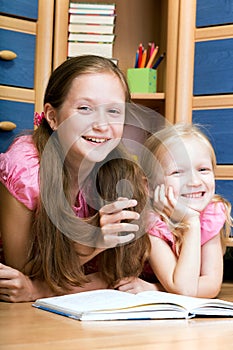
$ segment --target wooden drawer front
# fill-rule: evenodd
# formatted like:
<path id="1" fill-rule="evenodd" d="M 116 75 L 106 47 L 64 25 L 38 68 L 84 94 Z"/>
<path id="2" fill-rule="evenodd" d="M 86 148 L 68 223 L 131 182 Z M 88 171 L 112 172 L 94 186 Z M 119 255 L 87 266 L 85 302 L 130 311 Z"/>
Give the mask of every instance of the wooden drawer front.
<path id="1" fill-rule="evenodd" d="M 216 193 L 221 195 L 231 203 L 233 209 L 233 184 L 233 180 L 216 180 Z M 232 216 L 233 214 L 233 210 L 232 210 L 231 214 L 232 212 Z M 232 232 L 233 234 L 233 231 Z"/>
<path id="2" fill-rule="evenodd" d="M 0 50 L 10 50 L 16 53 L 17 57 L 13 61 L 8 61 L 0 60 L 0 84 L 18 87 L 30 88 L 34 88 L 34 60 L 35 54 L 36 36 L 32 34 L 11 31 L 11 30 L 0 29 Z"/>
<path id="3" fill-rule="evenodd" d="M 215 150 L 218 164 L 233 164 L 233 154 L 232 150 L 233 132 L 233 109 L 212 109 L 210 110 L 194 110 L 192 119 L 194 123 L 197 123 L 203 126 L 203 130 L 211 140 Z"/>
<path id="4" fill-rule="evenodd" d="M 229 38 L 231 39 L 214 40 L 202 42 L 197 42 L 195 45 L 195 52 L 194 75 L 194 85 L 193 94 L 196 95 L 221 94 L 228 93 L 233 93 L 233 38 Z"/>
<path id="5" fill-rule="evenodd" d="M 0 152 L 5 152 L 8 147 L 16 135 L 28 129 L 33 130 L 33 125 L 34 103 L 25 103 L 13 101 L 0 100 L 0 121 L 10 121 L 16 124 L 18 126 L 14 130 L 10 131 L 4 131 L 0 130 Z"/>
<path id="6" fill-rule="evenodd" d="M 5 14 L 13 15 L 25 18 L 32 19 L 36 20 L 38 17 L 38 0 L 0 0 L 0 12 L 4 13 Z"/>
<path id="7" fill-rule="evenodd" d="M 196 26 L 199 27 L 212 26 L 210 25 L 228 24 L 233 23 L 233 1 L 231 0 L 197 0 L 196 13 Z"/>

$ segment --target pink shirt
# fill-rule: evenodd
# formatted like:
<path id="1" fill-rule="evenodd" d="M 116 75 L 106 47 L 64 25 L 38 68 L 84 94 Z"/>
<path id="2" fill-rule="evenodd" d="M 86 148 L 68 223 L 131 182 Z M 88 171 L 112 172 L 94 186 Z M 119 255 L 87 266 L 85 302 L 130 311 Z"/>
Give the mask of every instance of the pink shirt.
<path id="1" fill-rule="evenodd" d="M 39 193 L 39 179 L 38 175 L 39 171 L 39 162 L 38 153 L 32 141 L 31 135 L 26 135 L 18 138 L 5 153 L 0 154 L 0 181 L 17 200 L 25 205 L 29 209 L 33 211 L 37 208 Z M 74 206 L 73 209 L 77 216 L 81 218 L 89 216 L 89 211 L 85 200 L 81 192 L 79 192 L 77 199 L 78 206 Z M 1 240 L 0 242 L 0 256 L 1 254 Z"/>
<path id="2" fill-rule="evenodd" d="M 201 245 L 203 245 L 219 233 L 224 224 L 226 220 L 225 209 L 223 202 L 210 202 L 200 215 L 201 231 Z M 175 245 L 173 235 L 165 222 L 161 220 L 160 216 L 156 212 L 151 212 L 149 219 L 149 228 L 148 233 L 151 235 L 156 236 L 162 239 L 168 243 L 175 253 Z"/>

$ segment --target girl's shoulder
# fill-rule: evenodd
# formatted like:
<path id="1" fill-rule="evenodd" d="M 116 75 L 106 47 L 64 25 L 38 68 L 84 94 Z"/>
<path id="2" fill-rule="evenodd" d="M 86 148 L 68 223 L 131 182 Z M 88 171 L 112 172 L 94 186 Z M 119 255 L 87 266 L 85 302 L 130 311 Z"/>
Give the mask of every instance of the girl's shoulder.
<path id="1" fill-rule="evenodd" d="M 200 216 L 201 224 L 202 244 L 206 243 L 209 240 L 218 234 L 224 225 L 226 220 L 226 209 L 224 203 L 220 201 L 214 202 L 209 203 Z"/>
<path id="2" fill-rule="evenodd" d="M 39 189 L 38 177 L 39 165 L 39 159 L 37 150 L 34 145 L 32 139 L 32 135 L 26 135 L 17 138 L 5 153 L 0 154 L 0 181 L 16 199 L 23 203 L 27 207 L 31 210 L 35 209 L 38 197 Z"/>
<path id="3" fill-rule="evenodd" d="M 151 210 L 148 214 L 148 218 L 147 232 L 151 235 L 156 236 L 163 239 L 167 241 L 173 241 L 173 236 L 168 226 L 161 218 L 159 214 Z"/>

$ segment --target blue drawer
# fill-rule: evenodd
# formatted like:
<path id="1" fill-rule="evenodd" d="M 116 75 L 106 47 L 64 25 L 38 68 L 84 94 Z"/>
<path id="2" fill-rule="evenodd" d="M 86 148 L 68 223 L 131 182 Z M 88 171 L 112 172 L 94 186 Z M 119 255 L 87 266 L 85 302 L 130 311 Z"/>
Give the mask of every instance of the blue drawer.
<path id="1" fill-rule="evenodd" d="M 193 95 L 207 95 L 218 94 L 233 93 L 233 38 L 231 39 L 213 40 L 214 41 L 197 42 L 195 45 L 194 78 L 194 84 Z"/>
<path id="2" fill-rule="evenodd" d="M 0 100 L 0 121 L 9 121 L 13 122 L 18 126 L 14 130 L 10 131 L 4 131 L 0 130 L 0 153 L 5 152 L 8 147 L 16 136 L 26 130 L 33 129 L 34 103 L 26 103 L 11 101 L 4 100 Z"/>
<path id="3" fill-rule="evenodd" d="M 36 20 L 38 17 L 38 0 L 0 0 L 0 12 L 7 14 L 25 18 L 30 19 Z"/>
<path id="4" fill-rule="evenodd" d="M 214 25 L 229 24 L 233 23 L 233 1 L 231 0 L 197 0 L 196 13 L 196 26 L 199 27 L 213 26 Z"/>
<path id="5" fill-rule="evenodd" d="M 17 57 L 13 61 L 8 61 L 0 60 L 0 84 L 4 85 L 27 88 L 34 88 L 34 66 L 35 54 L 36 36 L 32 34 L 29 34 L 2 29 L 0 29 L 0 50 L 10 50 L 16 53 Z"/>
<path id="6" fill-rule="evenodd" d="M 216 193 L 221 195 L 222 196 L 230 202 L 232 206 L 232 210 L 231 214 L 233 215 L 233 180 L 216 180 Z"/>
<path id="7" fill-rule="evenodd" d="M 216 110 L 194 110 L 193 113 L 192 121 L 203 126 L 203 130 L 211 140 L 216 153 L 217 159 L 217 164 L 233 164 L 233 154 L 232 150 L 233 132 L 233 109 L 218 109 Z"/>

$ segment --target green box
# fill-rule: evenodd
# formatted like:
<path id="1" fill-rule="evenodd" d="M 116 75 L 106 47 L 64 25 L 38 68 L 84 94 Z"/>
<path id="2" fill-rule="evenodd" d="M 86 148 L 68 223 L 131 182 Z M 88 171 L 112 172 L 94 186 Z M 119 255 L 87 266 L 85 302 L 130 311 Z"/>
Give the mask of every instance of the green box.
<path id="1" fill-rule="evenodd" d="M 132 93 L 155 93 L 157 90 L 157 70 L 150 68 L 131 68 L 127 70 L 127 78 L 131 94 Z"/>

